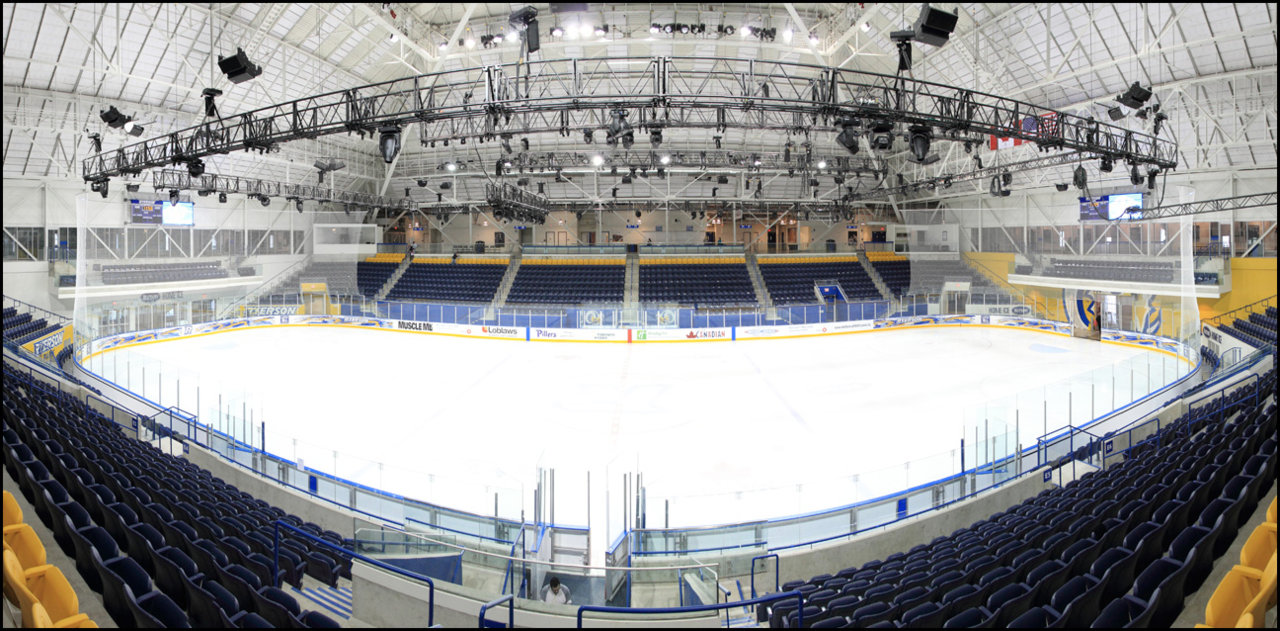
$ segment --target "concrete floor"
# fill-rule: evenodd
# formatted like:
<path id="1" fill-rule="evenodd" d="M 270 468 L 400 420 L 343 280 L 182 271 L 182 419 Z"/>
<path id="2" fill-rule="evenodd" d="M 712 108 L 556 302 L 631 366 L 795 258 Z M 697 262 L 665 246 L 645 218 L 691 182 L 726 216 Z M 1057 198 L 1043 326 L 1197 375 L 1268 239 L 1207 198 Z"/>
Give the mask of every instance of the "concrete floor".
<path id="1" fill-rule="evenodd" d="M 1240 551 L 1254 529 L 1266 520 L 1267 508 L 1277 495 L 1276 485 L 1272 484 L 1270 490 L 1261 500 L 1246 523 L 1242 524 L 1235 540 L 1226 553 L 1215 561 L 1212 571 L 1198 591 L 1185 597 L 1182 612 L 1173 624 L 1174 628 L 1190 628 L 1205 622 L 1205 608 L 1210 598 L 1230 569 L 1240 562 Z M 1267 612 L 1263 628 L 1275 628 L 1277 621 L 1277 610 L 1273 608 Z"/>
<path id="2" fill-rule="evenodd" d="M 65 554 L 54 538 L 52 531 L 42 522 L 34 507 L 23 495 L 19 484 L 9 475 L 8 470 L 4 469 L 4 489 L 14 495 L 23 514 L 23 522 L 31 526 L 46 549 L 46 563 L 57 567 L 64 575 L 76 593 L 79 603 L 79 611 L 88 615 L 91 620 L 103 628 L 118 628 L 116 624 L 106 612 L 101 595 L 91 590 L 82 578 L 76 567 L 74 558 Z M 14 628 L 21 627 L 21 612 L 13 606 L 14 618 L 5 620 L 5 628 Z"/>

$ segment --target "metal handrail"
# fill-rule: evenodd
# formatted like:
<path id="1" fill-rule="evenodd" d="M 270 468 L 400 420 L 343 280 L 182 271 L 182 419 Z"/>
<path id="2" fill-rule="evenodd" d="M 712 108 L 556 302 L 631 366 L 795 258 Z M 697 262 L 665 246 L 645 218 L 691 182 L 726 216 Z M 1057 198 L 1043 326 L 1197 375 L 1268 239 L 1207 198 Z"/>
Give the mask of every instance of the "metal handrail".
<path id="1" fill-rule="evenodd" d="M 217 319 L 224 319 L 231 316 L 238 307 L 249 304 L 251 297 L 254 299 L 260 297 L 261 293 L 255 296 L 255 292 L 264 292 L 266 288 L 270 287 L 285 274 L 290 272 L 299 265 L 310 261 L 311 257 L 308 256 L 293 263 L 280 271 L 254 288 L 245 293 L 245 295 L 234 301 L 225 307 L 219 315 Z"/>
<path id="2" fill-rule="evenodd" d="M 514 594 L 508 594 L 483 604 L 479 611 L 479 628 L 484 628 L 486 621 L 486 612 L 490 607 L 494 607 L 505 602 L 508 604 L 509 618 L 507 628 L 514 628 Z"/>
<path id="3" fill-rule="evenodd" d="M 780 590 L 780 556 L 776 553 L 755 556 L 751 560 L 751 594 L 754 599 L 757 595 L 755 585 L 755 566 L 757 560 L 766 560 L 771 557 L 775 559 L 775 592 Z"/>
<path id="4" fill-rule="evenodd" d="M 798 591 L 789 591 L 744 601 L 687 607 L 671 607 L 637 608 L 585 605 L 579 606 L 577 614 L 577 628 L 582 628 L 583 614 L 588 611 L 608 613 L 639 614 L 685 613 L 701 611 L 714 611 L 793 598 L 797 599 L 797 628 L 803 628 L 804 594 Z"/>
<path id="5" fill-rule="evenodd" d="M 342 547 L 320 538 L 280 520 L 274 520 L 273 525 L 273 544 L 272 575 L 277 581 L 280 574 L 279 560 L 280 540 L 280 529 L 283 528 L 309 541 L 340 552 L 342 555 L 361 560 L 381 569 L 427 583 L 429 589 L 428 610 L 428 626 L 432 626 L 434 622 L 434 607 L 435 587 L 434 582 L 431 578 L 406 569 L 400 568 L 394 566 Z"/>
<path id="6" fill-rule="evenodd" d="M 1247 313 L 1255 313 L 1254 309 L 1260 306 L 1275 306 L 1278 295 L 1273 295 L 1219 315 L 1203 320 L 1202 323 L 1217 327 L 1221 325 L 1230 316 L 1232 321 L 1238 317 L 1233 314 L 1243 311 L 1247 311 Z"/>

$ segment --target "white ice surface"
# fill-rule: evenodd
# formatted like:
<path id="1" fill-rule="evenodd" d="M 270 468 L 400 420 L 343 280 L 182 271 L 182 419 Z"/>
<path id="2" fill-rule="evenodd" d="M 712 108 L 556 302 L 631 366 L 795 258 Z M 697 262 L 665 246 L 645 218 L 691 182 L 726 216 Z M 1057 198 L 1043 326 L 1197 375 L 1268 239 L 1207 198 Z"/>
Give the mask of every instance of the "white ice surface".
<path id="1" fill-rule="evenodd" d="M 133 347 L 95 357 L 90 368 L 154 399 L 198 413 L 202 420 L 259 444 L 258 430 L 246 430 L 243 411 L 250 410 L 255 422 L 265 421 L 266 450 L 360 483 L 446 506 L 492 516 L 496 492 L 500 516 L 533 519 L 532 497 L 539 467 L 556 470 L 555 521 L 584 526 L 588 521 L 587 471 L 591 472 L 590 524 L 612 537 L 621 530 L 623 473 L 643 473 L 650 527 L 663 526 L 668 499 L 671 526 L 707 525 L 797 514 L 867 499 L 958 472 L 960 437 L 967 437 L 966 465 L 972 467 L 974 426 L 984 435 L 1011 434 L 996 450 L 1033 445 L 1037 436 L 1065 425 L 1070 405 L 1076 425 L 1165 383 L 1172 359 L 1140 349 L 1027 331 L 975 327 L 910 329 L 788 340 L 655 344 L 531 343 L 312 325 L 241 330 Z M 1015 394 L 1021 427 L 1013 427 Z M 1049 420 L 1043 419 L 1044 398 L 1049 397 Z"/>

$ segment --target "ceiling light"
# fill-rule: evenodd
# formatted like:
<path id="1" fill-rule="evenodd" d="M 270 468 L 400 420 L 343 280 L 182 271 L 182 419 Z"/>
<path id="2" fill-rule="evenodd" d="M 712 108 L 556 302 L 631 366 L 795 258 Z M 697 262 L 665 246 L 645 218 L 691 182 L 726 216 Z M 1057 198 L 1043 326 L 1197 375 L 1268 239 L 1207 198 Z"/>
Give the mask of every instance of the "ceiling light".
<path id="1" fill-rule="evenodd" d="M 909 161 L 921 164 L 930 164 L 938 161 L 938 155 L 929 155 L 932 136 L 932 128 L 928 126 L 914 126 L 910 128 L 909 145 L 912 153 L 912 157 Z"/>
<path id="2" fill-rule="evenodd" d="M 678 27 L 681 34 L 687 34 L 691 31 L 689 25 L 685 24 L 680 24 Z"/>
<path id="3" fill-rule="evenodd" d="M 673 23 L 669 23 L 664 25 L 662 29 L 665 34 L 671 34 L 674 30 L 675 26 Z"/>
<path id="4" fill-rule="evenodd" d="M 1139 82 L 1135 81 L 1124 93 L 1115 99 L 1122 104 L 1132 109 L 1139 109 L 1149 100 L 1152 95 L 1151 90 L 1140 86 Z"/>
<path id="5" fill-rule="evenodd" d="M 557 25 L 551 29 L 550 34 L 554 37 L 559 37 L 563 36 L 565 32 L 564 29 Z"/>
<path id="6" fill-rule="evenodd" d="M 464 46 L 469 49 L 473 49 L 475 47 L 476 43 L 475 39 L 469 36 L 464 40 Z"/>
<path id="7" fill-rule="evenodd" d="M 817 168 L 821 169 L 825 169 L 827 167 L 827 163 L 823 160 L 820 160 L 817 164 Z"/>
<path id="8" fill-rule="evenodd" d="M 580 32 L 583 37 L 588 37 L 592 35 L 594 31 L 592 25 L 588 23 L 585 23 L 580 26 Z"/>
<path id="9" fill-rule="evenodd" d="M 871 30 L 871 26 L 868 22 L 864 21 L 860 26 L 861 30 L 864 32 L 868 32 Z"/>
<path id="10" fill-rule="evenodd" d="M 389 37 L 389 41 L 394 42 L 398 41 L 398 37 L 396 33 L 392 32 Z"/>
<path id="11" fill-rule="evenodd" d="M 113 105 L 107 110 L 100 111 L 100 118 L 112 128 L 121 128 L 131 119 L 124 115 Z"/>
<path id="12" fill-rule="evenodd" d="M 593 30 L 593 34 L 598 37 L 602 37 L 607 34 L 608 30 L 607 26 L 602 25 L 602 26 L 597 27 Z"/>
<path id="13" fill-rule="evenodd" d="M 171 203 L 178 203 L 180 198 L 178 189 L 169 189 L 169 198 Z"/>
<path id="14" fill-rule="evenodd" d="M 389 164 L 395 160 L 401 148 L 401 135 L 399 127 L 394 125 L 389 125 L 379 128 L 379 148 L 385 162 Z"/>
<path id="15" fill-rule="evenodd" d="M 650 29 L 650 33 L 655 35 L 659 33 L 662 29 L 660 25 L 656 23 L 651 23 Z"/>
<path id="16" fill-rule="evenodd" d="M 590 160 L 593 166 L 598 166 L 602 165 L 604 161 L 603 157 L 597 154 L 592 156 Z"/>
<path id="17" fill-rule="evenodd" d="M 811 33 L 808 39 L 809 43 L 816 46 L 820 41 L 817 35 Z"/>
<path id="18" fill-rule="evenodd" d="M 661 129 L 654 129 L 650 131 L 651 139 L 651 143 L 653 147 L 657 147 L 661 145 L 663 138 Z"/>
<path id="19" fill-rule="evenodd" d="M 593 130 L 588 128 L 589 129 L 584 129 L 584 142 L 590 145 L 593 141 Z"/>
<path id="20" fill-rule="evenodd" d="M 748 26 L 743 26 L 740 32 L 742 38 L 752 35 L 752 27 Z"/>
<path id="21" fill-rule="evenodd" d="M 499 34 L 494 35 L 493 40 L 496 43 L 501 43 L 503 40 L 503 36 L 500 32 Z"/>
<path id="22" fill-rule="evenodd" d="M 144 132 L 144 127 L 132 121 L 129 121 L 124 124 L 123 129 L 127 134 L 135 136 L 141 136 Z"/>
<path id="23" fill-rule="evenodd" d="M 270 198 L 265 195 L 260 195 L 259 200 L 262 206 L 266 207 L 270 205 Z"/>
<path id="24" fill-rule="evenodd" d="M 252 79 L 262 74 L 262 67 L 251 63 L 242 49 L 238 47 L 236 54 L 228 57 L 219 57 L 218 65 L 221 71 L 234 83 L 241 83 Z"/>
<path id="25" fill-rule="evenodd" d="M 445 50 L 448 46 L 448 42 L 442 42 L 438 45 L 440 50 Z"/>
<path id="26" fill-rule="evenodd" d="M 205 171 L 205 165 L 202 159 L 194 159 L 187 163 L 189 174 L 192 177 L 199 177 L 203 175 Z"/>
<path id="27" fill-rule="evenodd" d="M 664 165 L 670 164 L 671 160 L 671 159 L 669 155 L 663 155 L 660 159 L 660 163 Z"/>
<path id="28" fill-rule="evenodd" d="M 225 192 L 220 192 L 218 196 L 218 199 L 219 203 L 226 203 L 227 199 L 227 196 Z"/>
<path id="29" fill-rule="evenodd" d="M 786 28 L 782 33 L 782 37 L 785 43 L 790 43 L 794 34 L 790 28 Z"/>
<path id="30" fill-rule="evenodd" d="M 456 171 L 458 167 L 455 162 L 449 162 L 445 164 L 445 169 L 450 172 Z"/>

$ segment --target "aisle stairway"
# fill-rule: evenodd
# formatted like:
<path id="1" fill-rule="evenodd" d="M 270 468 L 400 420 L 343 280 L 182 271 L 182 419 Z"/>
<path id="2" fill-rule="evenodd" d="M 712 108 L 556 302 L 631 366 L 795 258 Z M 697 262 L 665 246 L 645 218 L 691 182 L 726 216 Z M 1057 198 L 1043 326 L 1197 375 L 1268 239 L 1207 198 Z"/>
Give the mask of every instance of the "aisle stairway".
<path id="1" fill-rule="evenodd" d="M 761 274 L 755 253 L 750 252 L 746 254 L 746 260 L 748 273 L 755 291 L 758 304 L 766 309 L 770 309 L 774 307 L 774 303 Z"/>
<path id="2" fill-rule="evenodd" d="M 408 269 L 412 262 L 412 257 L 405 256 L 403 260 L 397 267 L 395 271 L 374 296 L 374 301 L 380 301 L 385 299 L 388 294 Z"/>
<path id="3" fill-rule="evenodd" d="M 876 271 L 864 252 L 859 253 L 858 260 L 868 275 L 872 280 L 884 300 L 892 301 L 894 298 L 888 287 L 880 276 Z"/>
<path id="4" fill-rule="evenodd" d="M 522 261 L 518 252 L 512 255 L 511 261 L 496 292 L 490 307 L 495 309 L 505 306 L 508 295 L 513 285 Z"/>

